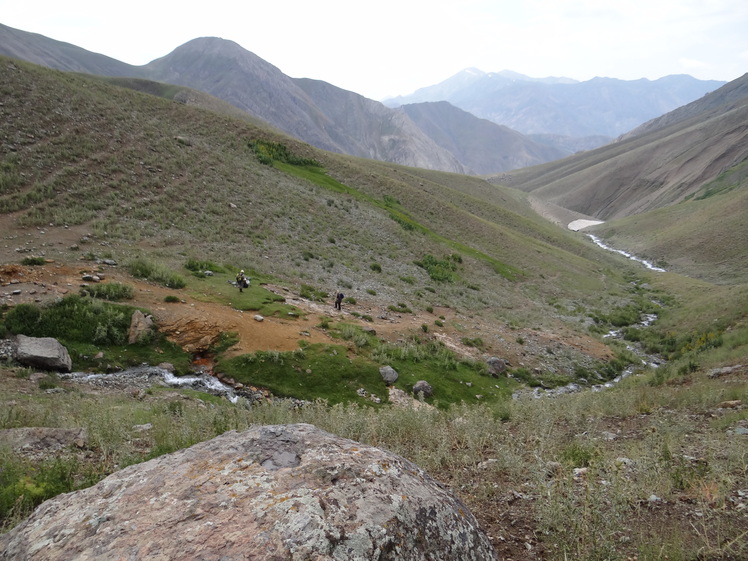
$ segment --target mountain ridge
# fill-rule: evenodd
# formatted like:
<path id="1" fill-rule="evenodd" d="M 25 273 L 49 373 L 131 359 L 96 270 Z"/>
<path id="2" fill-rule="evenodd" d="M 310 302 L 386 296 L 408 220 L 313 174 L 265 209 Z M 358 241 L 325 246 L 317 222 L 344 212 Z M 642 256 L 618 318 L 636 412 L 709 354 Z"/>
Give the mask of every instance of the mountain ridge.
<path id="1" fill-rule="evenodd" d="M 218 38 L 203 37 L 192 40 L 176 48 L 170 53 L 143 66 L 130 66 L 107 57 L 97 58 L 89 73 L 111 76 L 127 76 L 183 85 L 221 98 L 284 131 L 323 149 L 403 164 L 459 173 L 472 173 L 471 169 L 431 139 L 403 113 L 389 109 L 380 103 L 340 88 L 314 80 L 289 78 L 276 67 L 231 41 Z M 63 70 L 84 71 L 92 53 L 60 42 L 0 25 L 0 54 L 22 58 L 26 55 L 28 61 Z M 508 159 L 502 154 L 492 154 L 486 163 L 492 171 L 503 171 L 502 163 Z M 341 114 L 340 105 L 347 107 L 352 114 Z M 56 56 L 59 50 L 70 52 L 66 57 Z M 328 102 L 334 95 L 339 104 Z M 348 129 L 355 129 L 360 134 L 352 134 Z M 111 63 L 110 67 L 102 68 L 103 63 Z"/>
<path id="2" fill-rule="evenodd" d="M 514 72 L 486 73 L 476 69 L 466 69 L 438 84 L 419 89 L 415 93 L 385 100 L 386 105 L 393 107 L 408 103 L 431 101 L 446 101 L 474 115 L 511 128 L 525 135 L 548 135 L 568 138 L 567 154 L 573 152 L 573 145 L 581 142 L 591 148 L 598 147 L 649 120 L 683 105 L 725 84 L 720 81 L 702 81 L 686 75 L 670 75 L 651 81 L 647 79 L 632 80 L 598 77 L 585 81 L 578 81 L 567 78 L 533 78 Z M 565 146 L 556 138 L 556 146 Z"/>

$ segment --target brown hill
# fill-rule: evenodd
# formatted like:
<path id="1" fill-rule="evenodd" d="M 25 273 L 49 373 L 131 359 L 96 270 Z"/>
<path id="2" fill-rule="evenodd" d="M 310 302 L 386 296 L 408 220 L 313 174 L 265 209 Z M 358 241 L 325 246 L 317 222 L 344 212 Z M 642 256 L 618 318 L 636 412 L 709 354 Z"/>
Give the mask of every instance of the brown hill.
<path id="1" fill-rule="evenodd" d="M 744 282 L 748 256 L 744 250 L 748 234 L 748 224 L 745 220 L 748 155 L 748 74 L 698 101 L 638 129 L 639 134 L 626 135 L 616 143 L 562 160 L 495 177 L 491 180 L 531 193 L 534 199 L 548 204 L 548 212 L 561 209 L 608 222 L 594 229 L 608 237 L 616 246 L 647 256 L 652 260 L 673 265 L 680 272 L 717 282 Z"/>
<path id="2" fill-rule="evenodd" d="M 694 195 L 704 184 L 748 158 L 748 95 L 725 101 L 724 90 L 740 92 L 747 87 L 748 75 L 706 96 L 688 111 L 692 116 L 679 119 L 669 126 L 653 126 L 652 132 L 626 137 L 618 142 L 555 162 L 513 172 L 510 178 L 494 178 L 557 205 L 603 220 L 618 218 L 651 210 L 676 203 Z M 662 118 L 661 123 L 667 123 L 670 116 Z"/>

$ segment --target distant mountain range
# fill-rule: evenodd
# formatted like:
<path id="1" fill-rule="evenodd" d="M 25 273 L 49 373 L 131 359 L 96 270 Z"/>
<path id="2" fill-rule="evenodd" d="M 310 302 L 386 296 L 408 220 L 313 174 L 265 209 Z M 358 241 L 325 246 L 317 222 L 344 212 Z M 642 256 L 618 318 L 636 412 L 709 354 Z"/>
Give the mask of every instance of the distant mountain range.
<path id="1" fill-rule="evenodd" d="M 491 174 L 553 161 L 577 151 L 598 147 L 620 134 L 713 90 L 723 83 L 697 80 L 688 76 L 674 76 L 652 82 L 603 79 L 579 82 L 563 78 L 531 79 L 515 73 L 486 74 L 475 70 L 465 71 L 440 84 L 423 89 L 410 96 L 387 101 L 394 108 L 318 80 L 290 78 L 269 63 L 231 41 L 215 38 L 197 38 L 145 66 L 134 66 L 50 38 L 0 25 L 0 53 L 55 69 L 115 77 L 131 77 L 184 86 L 213 95 L 295 137 L 325 150 L 422 168 L 470 174 Z"/>
<path id="2" fill-rule="evenodd" d="M 725 82 L 710 80 L 699 80 L 687 75 L 672 75 L 652 81 L 645 79 L 629 81 L 607 78 L 596 78 L 582 82 L 566 78 L 533 78 L 511 71 L 488 73 L 472 68 L 463 71 L 438 84 L 420 89 L 412 94 L 388 99 L 383 102 L 393 108 L 408 104 L 438 101 L 446 101 L 476 116 L 511 128 L 539 142 L 554 145 L 570 153 L 582 149 L 590 149 L 604 144 L 645 122 L 693 101 L 722 86 Z"/>

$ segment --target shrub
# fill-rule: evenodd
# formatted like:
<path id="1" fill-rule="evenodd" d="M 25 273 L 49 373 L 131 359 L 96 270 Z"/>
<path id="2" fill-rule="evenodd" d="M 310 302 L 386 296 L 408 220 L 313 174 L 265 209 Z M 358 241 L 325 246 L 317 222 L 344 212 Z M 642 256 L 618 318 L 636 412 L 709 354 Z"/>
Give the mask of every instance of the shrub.
<path id="1" fill-rule="evenodd" d="M 41 308 L 33 304 L 21 304 L 10 310 L 5 319 L 6 328 L 12 333 L 38 337 L 54 337 L 69 341 L 118 345 L 126 342 L 133 310 L 132 308 L 74 295 L 70 295 L 47 307 Z"/>
<path id="2" fill-rule="evenodd" d="M 205 260 L 206 261 L 195 260 L 197 259 L 190 258 L 185 264 L 185 268 L 190 271 L 198 275 L 202 275 L 206 271 L 219 272 L 217 273 L 225 272 L 225 268 L 213 262 Z"/>
<path id="3" fill-rule="evenodd" d="M 322 302 L 328 298 L 329 294 L 310 285 L 302 284 L 300 291 L 300 296 L 308 300 L 318 302 Z"/>
<path id="4" fill-rule="evenodd" d="M 187 284 L 181 276 L 169 270 L 162 266 L 154 264 L 144 259 L 140 258 L 128 264 L 126 268 L 134 277 L 152 281 L 167 287 L 177 289 L 184 288 Z"/>
<path id="5" fill-rule="evenodd" d="M 95 298 L 99 298 L 110 301 L 118 301 L 132 299 L 134 295 L 134 291 L 131 286 L 120 283 L 107 283 L 103 284 L 94 284 L 81 289 L 81 294 L 88 295 Z"/>
<path id="6" fill-rule="evenodd" d="M 460 262 L 450 256 L 441 260 L 427 253 L 421 260 L 413 262 L 418 266 L 426 270 L 432 280 L 439 282 L 453 282 L 455 277 L 455 273 L 457 269 L 455 262 Z"/>
<path id="7" fill-rule="evenodd" d="M 174 295 L 169 295 L 165 296 L 164 301 L 168 303 L 176 303 L 181 302 L 180 298 Z"/>
<path id="8" fill-rule="evenodd" d="M 46 262 L 45 258 L 41 257 L 27 257 L 22 260 L 21 264 L 25 266 L 33 266 L 44 265 Z"/>
<path id="9" fill-rule="evenodd" d="M 463 337 L 460 342 L 469 347 L 480 348 L 484 348 L 484 343 L 482 339 L 478 337 L 474 338 Z"/>
<path id="10" fill-rule="evenodd" d="M 380 264 L 376 263 L 372 263 L 370 266 L 370 269 L 375 272 L 380 273 L 382 272 L 382 268 Z"/>
<path id="11" fill-rule="evenodd" d="M 391 305 L 388 306 L 388 309 L 396 313 L 400 313 L 407 314 L 412 313 L 412 311 L 406 304 L 402 303 L 398 303 L 397 306 Z"/>

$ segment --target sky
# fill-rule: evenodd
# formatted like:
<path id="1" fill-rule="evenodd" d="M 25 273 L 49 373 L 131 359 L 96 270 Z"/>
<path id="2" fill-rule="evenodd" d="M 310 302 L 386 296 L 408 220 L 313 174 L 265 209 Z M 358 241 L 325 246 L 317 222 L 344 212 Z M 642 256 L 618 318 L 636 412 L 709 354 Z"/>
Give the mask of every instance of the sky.
<path id="1" fill-rule="evenodd" d="M 631 80 L 642 78 L 653 80 L 671 74 L 689 74 L 699 79 L 730 81 L 748 72 L 748 2 L 744 0 L 381 0 L 353 2 L 349 0 L 180 0 L 130 0 L 124 3 L 97 0 L 0 0 L 0 23 L 62 41 L 138 66 L 166 55 L 179 46 L 197 37 L 217 37 L 232 40 L 292 77 L 318 79 L 376 100 L 412 93 L 419 88 L 434 85 L 469 67 L 492 73 L 507 69 L 533 77 L 561 76 L 583 81 L 599 76 Z"/>

